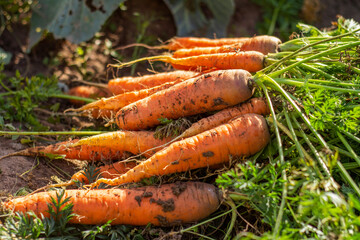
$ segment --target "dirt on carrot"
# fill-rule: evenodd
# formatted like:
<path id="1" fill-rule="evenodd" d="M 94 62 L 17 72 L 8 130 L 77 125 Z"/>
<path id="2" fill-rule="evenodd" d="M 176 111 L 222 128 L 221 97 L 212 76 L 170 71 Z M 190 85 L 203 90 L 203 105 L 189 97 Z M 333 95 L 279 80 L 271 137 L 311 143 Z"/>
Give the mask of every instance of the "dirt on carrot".
<path id="1" fill-rule="evenodd" d="M 173 119 L 205 112 L 224 109 L 224 108 L 235 105 L 248 99 L 252 96 L 253 88 L 251 78 L 251 74 L 243 70 L 222 70 L 211 72 L 175 85 L 169 88 L 156 93 L 148 97 L 128 105 L 124 108 L 120 109 L 116 116 L 116 122 L 120 129 L 135 130 L 144 129 L 158 125 L 161 118 Z"/>
<path id="2" fill-rule="evenodd" d="M 112 225 L 122 224 L 135 225 L 146 225 L 150 223 L 156 226 L 168 226 L 179 225 L 198 221 L 208 216 L 218 208 L 222 201 L 222 197 L 217 188 L 210 184 L 198 182 L 185 182 L 187 183 L 166 184 L 159 186 L 155 186 L 141 187 L 132 189 L 82 190 L 66 190 L 64 196 L 66 198 L 70 197 L 70 202 L 74 205 L 73 212 L 77 215 L 71 219 L 69 223 L 99 225 L 104 224 L 110 220 Z M 24 212 L 33 211 L 38 216 L 42 215 L 48 218 L 49 214 L 47 211 L 51 197 L 56 199 L 56 191 L 43 192 L 9 200 L 2 205 L 7 210 L 26 213 Z"/>
<path id="3" fill-rule="evenodd" d="M 91 186 L 96 186 L 101 183 L 105 183 L 111 185 L 118 185 L 133 182 L 137 182 L 144 178 L 148 178 L 154 176 L 159 176 L 179 172 L 184 172 L 193 169 L 201 168 L 219 164 L 229 161 L 229 156 L 249 156 L 254 154 L 264 148 L 270 140 L 270 134 L 265 120 L 261 115 L 253 114 L 245 114 L 238 117 L 230 122 L 199 134 L 173 143 L 169 146 L 158 152 L 148 159 L 140 163 L 135 167 L 116 179 L 110 180 L 104 179 L 100 179 Z"/>

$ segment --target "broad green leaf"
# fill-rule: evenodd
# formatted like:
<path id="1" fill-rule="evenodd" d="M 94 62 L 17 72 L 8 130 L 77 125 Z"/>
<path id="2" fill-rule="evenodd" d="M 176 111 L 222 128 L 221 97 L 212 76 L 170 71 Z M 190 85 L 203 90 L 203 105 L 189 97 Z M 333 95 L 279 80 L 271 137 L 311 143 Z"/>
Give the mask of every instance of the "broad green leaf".
<path id="1" fill-rule="evenodd" d="M 113 12 L 124 0 L 95 0 L 91 1 L 81 0 L 63 0 L 59 1 L 49 0 L 39 0 L 37 5 L 33 6 L 33 14 L 31 19 L 30 38 L 28 49 L 29 50 L 39 41 L 43 33 L 48 31 L 54 34 L 55 38 L 64 38 L 76 44 L 91 39 L 95 33 L 99 31 L 102 25 Z"/>
<path id="2" fill-rule="evenodd" d="M 5 65 L 9 63 L 11 61 L 12 55 L 10 52 L 6 52 L 4 49 L 0 48 L 0 64 L 4 63 Z"/>
<path id="3" fill-rule="evenodd" d="M 215 34 L 218 37 L 224 37 L 226 34 L 226 29 L 234 12 L 234 4 L 233 0 L 164 0 L 172 13 L 174 18 L 177 29 L 177 36 L 201 35 L 209 37 L 214 37 Z"/>

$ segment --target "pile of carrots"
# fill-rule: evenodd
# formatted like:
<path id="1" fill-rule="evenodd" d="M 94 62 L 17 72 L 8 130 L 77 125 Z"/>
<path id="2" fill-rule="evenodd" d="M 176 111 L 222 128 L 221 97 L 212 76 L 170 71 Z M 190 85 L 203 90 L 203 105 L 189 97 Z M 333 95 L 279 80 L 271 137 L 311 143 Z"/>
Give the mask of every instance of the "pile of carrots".
<path id="1" fill-rule="evenodd" d="M 114 64 L 113 67 L 125 67 L 142 60 L 161 61 L 172 64 L 174 71 L 134 77 L 124 77 L 111 80 L 98 91 L 91 86 L 93 95 L 107 96 L 72 111 L 88 113 L 93 117 L 111 118 L 119 127 L 118 131 L 101 134 L 48 146 L 31 148 L 10 155 L 28 155 L 26 156 L 53 154 L 64 155 L 65 158 L 91 161 L 120 160 L 98 168 L 102 177 L 90 185 L 93 188 L 103 183 L 115 186 L 138 182 L 146 178 L 188 171 L 193 169 L 213 167 L 228 163 L 231 156 L 248 157 L 262 150 L 270 142 L 270 133 L 263 115 L 269 115 L 268 104 L 263 98 L 252 98 L 256 87 L 252 79 L 252 74 L 264 68 L 266 54 L 276 52 L 280 43 L 279 39 L 269 36 L 259 36 L 251 38 L 230 38 L 213 40 L 200 38 L 174 38 L 169 43 L 157 48 L 172 50 L 172 54 L 150 57 L 122 64 Z M 111 220 L 113 224 L 145 225 L 149 223 L 163 226 L 180 224 L 197 221 L 208 216 L 217 209 L 223 200 L 219 190 L 210 184 L 195 182 L 164 184 L 159 187 L 152 186 L 140 188 L 101 190 L 66 190 L 66 195 L 74 205 L 74 213 L 79 215 L 70 222 L 85 224 L 101 224 Z M 55 192 L 41 192 L 20 198 L 9 200 L 3 204 L 6 209 L 23 212 L 33 210 L 38 216 L 46 214 L 46 205 Z M 178 136 L 157 138 L 154 129 L 161 124 L 161 119 L 176 119 L 205 113 L 209 116 L 194 123 Z M 73 176 L 66 186 L 71 185 L 77 181 L 89 183 L 81 170 Z M 136 161 L 127 159 L 131 155 L 142 155 L 145 159 Z M 87 96 L 84 92 L 85 87 L 78 87 L 82 92 L 71 91 L 75 95 Z"/>

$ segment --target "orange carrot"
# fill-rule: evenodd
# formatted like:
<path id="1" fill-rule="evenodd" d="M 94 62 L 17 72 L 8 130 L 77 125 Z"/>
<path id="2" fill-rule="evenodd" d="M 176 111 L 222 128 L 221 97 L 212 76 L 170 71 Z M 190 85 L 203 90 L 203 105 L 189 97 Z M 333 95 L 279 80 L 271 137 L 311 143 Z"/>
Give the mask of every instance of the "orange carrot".
<path id="1" fill-rule="evenodd" d="M 111 185 L 118 185 L 133 182 L 137 182 L 144 178 L 148 178 L 152 176 L 160 176 L 173 173 L 187 171 L 193 169 L 201 168 L 228 162 L 229 160 L 229 155 L 236 156 L 249 156 L 254 154 L 266 146 L 270 140 L 270 134 L 265 120 L 261 115 L 253 114 L 245 114 L 238 117 L 230 122 L 199 134 L 173 143 L 169 146 L 159 151 L 147 160 L 142 162 L 135 167 L 119 177 L 115 179 L 99 179 L 91 186 L 96 186 L 101 183 L 105 183 Z"/>
<path id="2" fill-rule="evenodd" d="M 137 154 L 141 154 L 145 152 L 145 156 L 150 156 L 156 152 L 155 147 L 163 145 L 170 141 L 170 138 L 156 139 L 153 132 L 145 131 L 138 131 L 134 132 L 128 131 L 118 131 L 116 132 L 112 132 L 101 134 L 78 140 L 67 141 L 59 143 L 53 145 L 36 147 L 27 149 L 1 157 L 0 159 L 12 156 L 37 156 L 62 155 L 68 159 L 74 159 L 91 161 L 112 160 L 119 160 L 128 155 L 127 153 Z"/>
<path id="3" fill-rule="evenodd" d="M 248 40 L 249 38 L 245 37 L 237 38 L 229 38 L 211 39 L 207 38 L 187 37 L 177 37 L 170 40 L 169 44 L 168 44 L 161 47 L 167 49 L 172 50 L 176 50 L 185 48 L 204 47 L 216 47 L 218 46 L 229 45 L 243 42 Z"/>
<path id="4" fill-rule="evenodd" d="M 248 102 L 229 108 L 224 109 L 215 114 L 208 117 L 202 119 L 197 122 L 193 123 L 190 127 L 179 136 L 178 135 L 177 139 L 190 137 L 211 129 L 216 127 L 227 122 L 232 119 L 240 115 L 251 113 L 255 113 L 261 115 L 267 115 L 271 113 L 264 98 L 251 98 Z"/>
<path id="5" fill-rule="evenodd" d="M 77 215 L 70 220 L 69 223 L 101 225 L 111 220 L 112 225 L 120 224 L 135 225 L 146 225 L 150 223 L 156 226 L 170 226 L 183 224 L 198 221 L 208 216 L 218 208 L 222 200 L 219 190 L 210 184 L 198 182 L 189 182 L 183 183 L 180 182 L 172 184 L 165 184 L 159 187 L 155 186 L 142 187 L 131 189 L 118 189 L 76 190 L 66 190 L 64 194 L 64 198 L 70 197 L 70 201 L 73 205 L 73 213 Z M 49 217 L 47 204 L 49 204 L 51 198 L 56 199 L 56 191 L 44 192 L 13 199 L 3 203 L 4 208 L 10 210 L 17 212 L 24 212 L 32 211 L 38 216 Z"/>
<path id="6" fill-rule="evenodd" d="M 180 117 L 192 115 L 209 111 L 220 110 L 235 105 L 248 99 L 252 96 L 253 90 L 251 78 L 251 74 L 243 70 L 219 70 L 202 75 L 177 84 L 169 88 L 156 93 L 148 97 L 128 105 L 118 111 L 116 118 L 116 122 L 120 129 L 137 130 L 155 126 L 159 124 L 159 118 L 176 119 Z"/>
<path id="7" fill-rule="evenodd" d="M 281 40 L 275 37 L 269 36 L 256 36 L 258 37 L 249 38 L 248 40 L 237 43 L 230 45 L 225 45 L 217 47 L 205 47 L 185 48 L 177 50 L 173 53 L 173 58 L 181 58 L 200 55 L 206 54 L 223 53 L 233 52 L 246 51 L 256 51 L 260 52 L 264 54 L 273 53 L 277 52 L 278 47 L 281 42 Z"/>
<path id="8" fill-rule="evenodd" d="M 125 77 L 113 79 L 108 82 L 108 89 L 115 95 L 138 90 L 154 87 L 165 83 L 172 82 L 177 82 L 185 80 L 194 76 L 199 73 L 188 71 L 172 71 L 174 72 L 156 73 L 158 74 L 147 75 L 136 77 Z"/>
<path id="9" fill-rule="evenodd" d="M 155 153 L 159 149 L 153 149 L 159 146 L 161 146 L 165 144 L 171 140 L 171 138 L 158 139 L 154 137 L 154 132 L 150 131 L 130 131 L 122 130 L 124 131 L 119 131 L 100 134 L 81 139 L 72 145 L 72 147 L 87 146 L 106 147 L 110 147 L 121 150 L 133 153 L 134 154 L 145 154 L 145 156 L 150 156 Z"/>
<path id="10" fill-rule="evenodd" d="M 68 94 L 74 96 L 90 98 L 96 99 L 102 97 L 106 97 L 110 96 L 110 92 L 107 89 L 95 87 L 96 86 L 78 86 L 70 89 Z M 69 101 L 75 105 L 83 105 L 84 103 L 83 101 L 75 100 L 71 100 Z"/>
<path id="11" fill-rule="evenodd" d="M 256 51 L 248 51 L 244 52 L 234 52 L 222 53 L 206 54 L 181 58 L 175 58 L 168 55 L 164 55 L 148 57 L 135 60 L 127 63 L 119 64 L 112 64 L 109 66 L 120 68 L 130 66 L 135 63 L 140 62 L 145 60 L 154 61 L 162 61 L 167 63 L 171 63 L 173 67 L 177 69 L 197 71 L 202 71 L 215 68 L 216 69 L 241 69 L 246 70 L 250 72 L 256 72 L 264 68 L 264 64 L 265 59 L 264 54 Z"/>
<path id="12" fill-rule="evenodd" d="M 95 169 L 99 171 L 99 177 L 110 179 L 113 179 L 120 176 L 120 175 L 125 173 L 129 170 L 136 166 L 136 162 L 135 161 L 129 162 L 120 161 L 114 163 L 101 166 Z M 71 177 L 71 181 L 77 181 L 82 182 L 86 184 L 89 183 L 88 179 L 85 175 L 85 174 L 84 170 L 82 170 L 77 172 Z"/>
<path id="13" fill-rule="evenodd" d="M 73 159 L 90 161 L 113 160 L 119 160 L 129 155 L 127 154 L 124 155 L 124 150 L 119 150 L 112 147 L 108 147 L 92 146 L 87 145 L 72 147 L 71 145 L 76 143 L 79 140 L 73 140 L 62 142 L 47 146 L 41 146 L 30 148 L 3 156 L 0 159 L 12 156 L 35 156 L 52 157 L 52 155 L 56 155 L 59 157 L 63 157 L 67 159 Z"/>

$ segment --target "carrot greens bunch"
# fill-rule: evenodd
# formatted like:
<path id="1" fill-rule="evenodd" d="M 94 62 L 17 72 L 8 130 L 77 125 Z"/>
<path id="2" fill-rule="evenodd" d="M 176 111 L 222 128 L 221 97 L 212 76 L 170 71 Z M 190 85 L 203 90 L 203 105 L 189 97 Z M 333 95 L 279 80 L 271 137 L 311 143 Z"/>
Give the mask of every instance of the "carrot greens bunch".
<path id="1" fill-rule="evenodd" d="M 217 178 L 217 182 L 219 186 L 241 194 L 240 200 L 245 200 L 261 217 L 263 224 L 271 229 L 261 232 L 255 230 L 238 234 L 235 239 L 272 239 L 283 238 L 300 239 L 313 237 L 322 239 L 337 238 L 358 238 L 359 225 L 357 221 L 358 217 L 360 191 L 359 186 L 358 168 L 360 167 L 360 151 L 358 147 L 360 142 L 359 125 L 360 114 L 359 85 L 359 51 L 360 41 L 358 37 L 359 28 L 348 28 L 355 25 L 340 18 L 335 30 L 330 32 L 310 31 L 310 36 L 292 40 L 292 43 L 296 42 L 300 45 L 292 52 L 281 52 L 281 57 L 266 68 L 255 74 L 253 78 L 268 101 L 271 114 L 267 119 L 273 133 L 272 143 L 263 151 L 261 156 L 253 157 L 253 161 L 262 162 L 266 159 L 269 164 L 262 166 L 251 163 L 244 163 Z"/>

